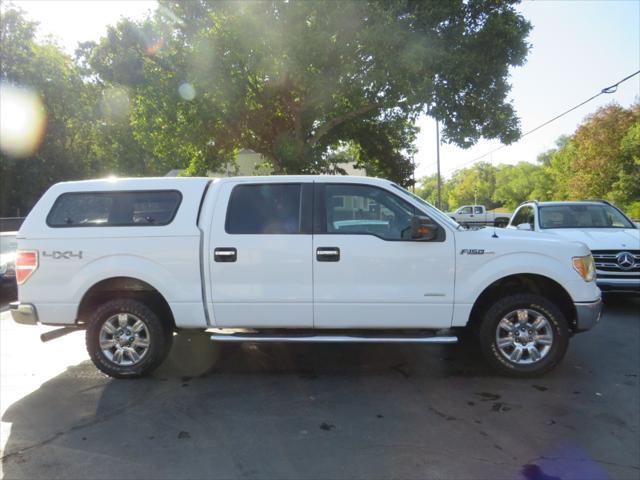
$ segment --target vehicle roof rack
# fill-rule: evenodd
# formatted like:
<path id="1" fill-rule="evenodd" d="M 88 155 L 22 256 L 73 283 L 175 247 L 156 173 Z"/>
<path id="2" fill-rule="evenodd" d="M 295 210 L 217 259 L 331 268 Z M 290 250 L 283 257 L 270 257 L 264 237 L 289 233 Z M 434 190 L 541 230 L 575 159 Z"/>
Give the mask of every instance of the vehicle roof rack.
<path id="1" fill-rule="evenodd" d="M 584 201 L 598 202 L 606 204 L 611 206 L 615 206 L 613 203 L 607 200 L 603 199 L 589 199 Z"/>
<path id="2" fill-rule="evenodd" d="M 533 199 L 531 200 L 527 200 L 519 204 L 517 208 L 525 204 L 529 203 L 533 203 L 537 205 L 538 205 L 539 201 L 537 199 Z"/>

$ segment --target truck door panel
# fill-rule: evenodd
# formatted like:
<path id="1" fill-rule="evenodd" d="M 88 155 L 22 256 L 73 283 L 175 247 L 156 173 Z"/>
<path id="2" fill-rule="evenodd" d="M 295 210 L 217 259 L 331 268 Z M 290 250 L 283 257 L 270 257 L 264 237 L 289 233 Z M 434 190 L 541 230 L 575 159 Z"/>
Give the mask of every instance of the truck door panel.
<path id="1" fill-rule="evenodd" d="M 311 328 L 313 324 L 312 253 L 311 219 L 312 183 L 278 183 L 262 181 L 258 184 L 228 182 L 222 185 L 221 201 L 217 203 L 214 215 L 209 260 L 211 275 L 211 295 L 216 326 L 223 327 L 282 327 Z"/>
<path id="2" fill-rule="evenodd" d="M 444 241 L 414 241 L 410 239 L 410 224 L 413 214 L 422 214 L 391 192 L 370 185 L 348 184 L 335 184 L 316 182 L 315 220 L 313 241 L 314 327 L 319 328 L 442 328 L 450 326 L 453 308 L 455 258 L 453 236 L 449 235 Z"/>

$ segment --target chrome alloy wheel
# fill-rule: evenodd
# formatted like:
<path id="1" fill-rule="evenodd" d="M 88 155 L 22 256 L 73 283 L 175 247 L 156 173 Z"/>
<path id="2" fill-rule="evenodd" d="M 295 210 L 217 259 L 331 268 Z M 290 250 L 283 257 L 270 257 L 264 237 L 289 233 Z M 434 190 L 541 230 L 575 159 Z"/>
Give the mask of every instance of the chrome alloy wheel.
<path id="1" fill-rule="evenodd" d="M 144 322 L 134 315 L 127 313 L 120 313 L 110 317 L 105 321 L 100 330 L 99 340 L 100 348 L 107 359 L 116 364 L 122 366 L 131 366 L 139 363 L 149 350 L 150 342 L 150 336 L 149 331 Z"/>
<path id="2" fill-rule="evenodd" d="M 501 354 L 510 361 L 519 365 L 533 364 L 543 359 L 549 352 L 554 340 L 554 334 L 550 322 L 544 314 L 532 309 L 517 309 L 504 316 L 498 324 L 496 332 L 496 344 Z"/>

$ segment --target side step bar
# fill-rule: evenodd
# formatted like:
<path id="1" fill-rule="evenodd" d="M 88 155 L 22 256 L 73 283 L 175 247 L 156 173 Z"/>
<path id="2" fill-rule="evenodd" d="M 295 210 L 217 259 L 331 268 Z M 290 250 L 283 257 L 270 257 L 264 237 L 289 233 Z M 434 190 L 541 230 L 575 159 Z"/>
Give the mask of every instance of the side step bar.
<path id="1" fill-rule="evenodd" d="M 243 342 L 259 343 L 274 342 L 301 343 L 390 343 L 413 344 L 453 344 L 457 342 L 458 338 L 454 336 L 409 336 L 395 335 L 391 336 L 387 335 L 383 336 L 341 335 L 324 335 L 320 334 L 314 335 L 268 335 L 240 333 L 225 334 L 215 333 L 210 336 L 211 341 L 236 343 Z"/>

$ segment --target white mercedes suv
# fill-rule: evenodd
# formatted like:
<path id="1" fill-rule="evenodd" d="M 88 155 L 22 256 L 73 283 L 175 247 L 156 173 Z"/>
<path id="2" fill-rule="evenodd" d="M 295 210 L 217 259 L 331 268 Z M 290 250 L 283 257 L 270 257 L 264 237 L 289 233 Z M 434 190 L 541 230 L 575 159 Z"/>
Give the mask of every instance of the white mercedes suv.
<path id="1" fill-rule="evenodd" d="M 607 201 L 563 201 L 545 202 L 531 201 L 521 204 L 515 212 L 507 228 L 537 231 L 550 234 L 564 239 L 583 242 L 590 248 L 596 264 L 597 284 L 603 292 L 633 292 L 640 293 L 640 231 L 632 221 L 619 209 Z"/>

